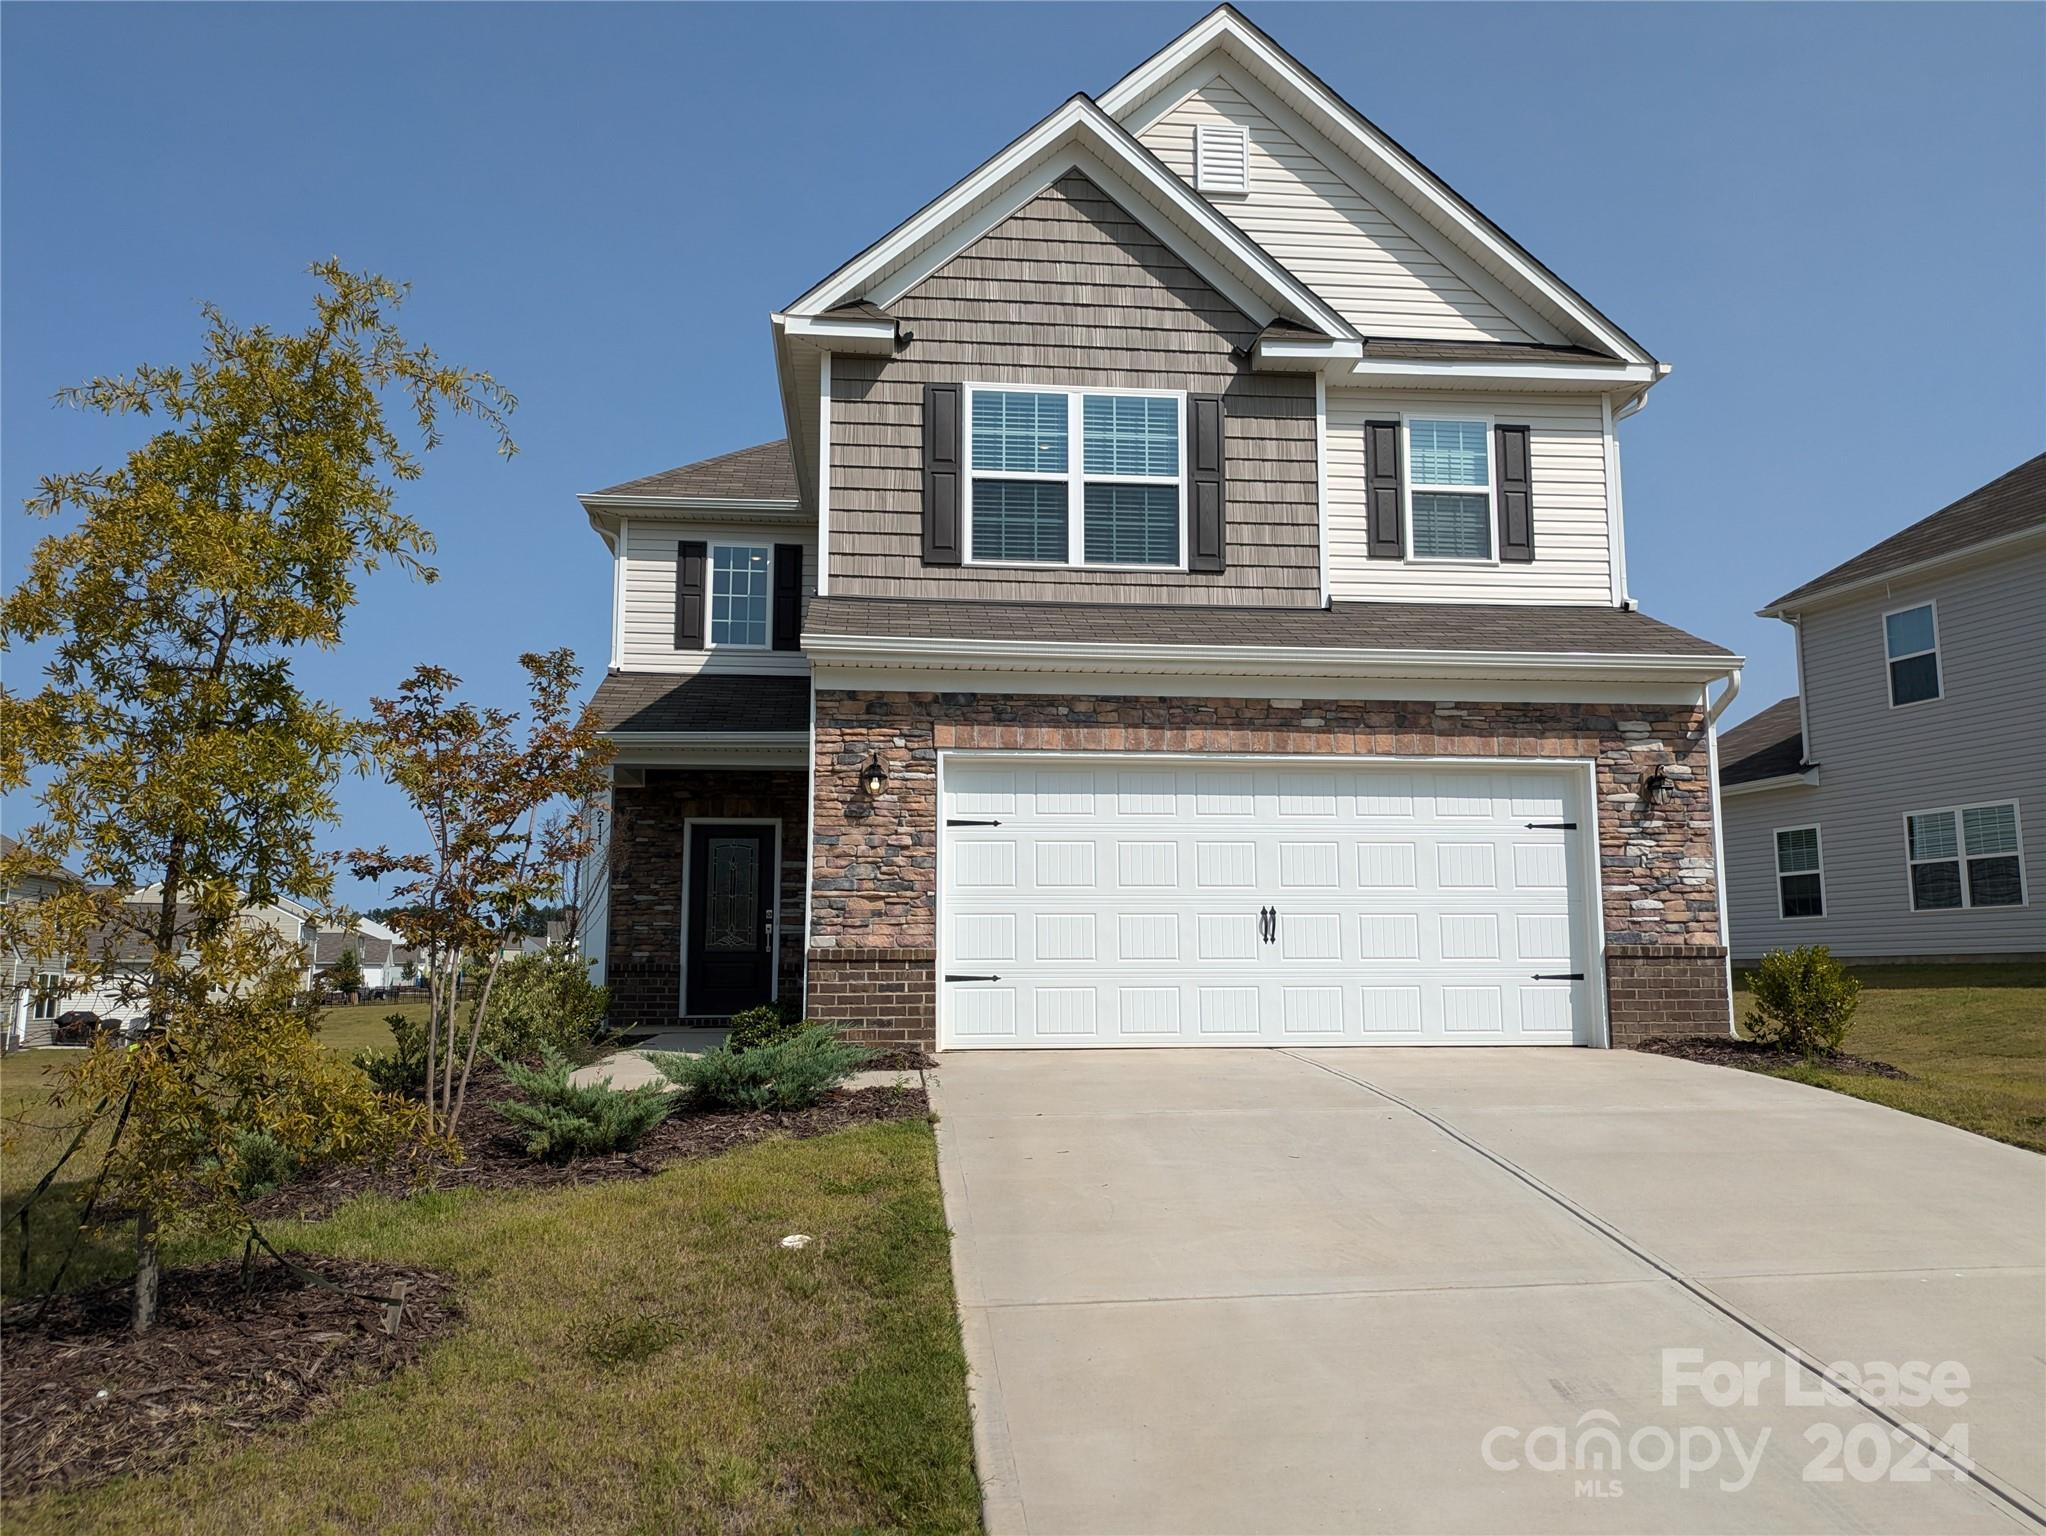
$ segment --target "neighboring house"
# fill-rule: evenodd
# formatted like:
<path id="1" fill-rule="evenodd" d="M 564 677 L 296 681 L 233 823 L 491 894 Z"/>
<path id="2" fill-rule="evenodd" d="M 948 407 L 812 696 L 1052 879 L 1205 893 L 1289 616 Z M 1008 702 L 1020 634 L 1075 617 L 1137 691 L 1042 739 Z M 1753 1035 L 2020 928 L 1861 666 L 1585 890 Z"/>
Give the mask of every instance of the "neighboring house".
<path id="1" fill-rule="evenodd" d="M 1628 591 L 1617 427 L 1668 368 L 1232 8 L 1211 13 L 1099 97 L 1076 96 L 771 318 L 786 436 L 583 496 L 614 563 L 612 658 L 595 703 L 619 751 L 612 789 L 601 951 L 618 1024 L 719 1018 L 772 997 L 872 1041 L 983 1047 L 1275 1044 L 1595 1044 L 1730 1027 L 1709 756 L 1739 657 L 1636 612 Z"/>
<path id="2" fill-rule="evenodd" d="M 51 1026 L 59 1014 L 63 979 L 61 963 L 9 948 L 5 955 L 6 1030 L 9 1047 L 48 1042 Z M 0 904 L 36 901 L 62 890 L 66 882 L 76 882 L 77 876 L 61 868 L 50 873 L 30 875 L 13 884 L 0 887 Z M 11 855 L 21 846 L 12 838 L 0 833 L 0 854 Z"/>
<path id="3" fill-rule="evenodd" d="M 2037 881 L 2046 863 L 2046 454 L 2042 454 L 1762 608 L 1791 626 L 1800 690 L 1728 733 L 1719 744 L 1733 951 L 1745 961 L 1770 949 L 1822 943 L 1858 961 L 2046 956 L 2046 918 Z"/>
<path id="4" fill-rule="evenodd" d="M 337 963 L 344 952 L 353 950 L 362 971 L 364 991 L 412 985 L 424 977 L 425 967 L 417 952 L 399 941 L 394 932 L 364 918 L 352 930 L 324 929 L 317 931 L 312 946 L 312 969 L 314 981 L 319 983 L 329 967 Z"/>

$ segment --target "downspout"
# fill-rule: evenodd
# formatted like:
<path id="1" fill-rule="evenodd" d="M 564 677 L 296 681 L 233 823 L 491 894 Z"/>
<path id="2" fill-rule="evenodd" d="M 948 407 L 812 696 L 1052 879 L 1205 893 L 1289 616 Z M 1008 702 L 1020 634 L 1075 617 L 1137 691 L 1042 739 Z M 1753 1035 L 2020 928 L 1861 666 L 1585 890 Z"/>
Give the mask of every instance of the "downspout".
<path id="1" fill-rule="evenodd" d="M 1736 666 L 1726 676 L 1727 687 L 1717 700 L 1707 704 L 1707 734 L 1715 871 L 1715 891 L 1720 941 L 1724 952 L 1722 960 L 1728 1004 L 1728 1034 L 1730 1038 L 1738 1035 L 1732 1000 L 1733 988 L 1728 920 L 1728 896 L 1717 744 L 1717 722 L 1741 691 L 1742 671 Z"/>

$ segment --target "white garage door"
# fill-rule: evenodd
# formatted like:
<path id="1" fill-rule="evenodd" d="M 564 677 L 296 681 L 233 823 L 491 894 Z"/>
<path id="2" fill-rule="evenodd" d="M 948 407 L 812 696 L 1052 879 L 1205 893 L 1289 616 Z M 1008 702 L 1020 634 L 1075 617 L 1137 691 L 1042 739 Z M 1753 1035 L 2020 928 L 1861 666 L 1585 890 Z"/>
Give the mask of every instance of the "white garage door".
<path id="1" fill-rule="evenodd" d="M 1318 760 L 1311 764 L 1073 758 L 997 759 L 948 754 L 942 775 L 940 1043 L 950 1048 L 1272 1044 L 1574 1044 L 1593 1040 L 1596 993 L 1589 981 L 1582 768 L 1476 768 Z"/>

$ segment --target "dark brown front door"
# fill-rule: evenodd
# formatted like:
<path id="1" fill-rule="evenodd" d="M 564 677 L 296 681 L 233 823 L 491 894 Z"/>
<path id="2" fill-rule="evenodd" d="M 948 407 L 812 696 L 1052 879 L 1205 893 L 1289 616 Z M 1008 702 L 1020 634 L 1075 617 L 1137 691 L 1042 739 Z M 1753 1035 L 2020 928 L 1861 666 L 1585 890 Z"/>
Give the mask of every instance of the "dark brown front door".
<path id="1" fill-rule="evenodd" d="M 697 824 L 690 829 L 687 931 L 687 1015 L 724 1016 L 771 1000 L 773 989 L 773 932 L 778 880 L 774 859 L 775 827 L 763 824 Z"/>

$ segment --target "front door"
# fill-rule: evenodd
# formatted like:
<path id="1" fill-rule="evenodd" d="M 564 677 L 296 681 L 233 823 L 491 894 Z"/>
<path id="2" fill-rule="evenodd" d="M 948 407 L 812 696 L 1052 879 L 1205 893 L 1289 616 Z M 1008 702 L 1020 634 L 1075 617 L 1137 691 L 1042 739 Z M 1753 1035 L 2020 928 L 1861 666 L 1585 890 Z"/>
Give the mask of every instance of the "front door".
<path id="1" fill-rule="evenodd" d="M 725 1016 L 772 1000 L 774 927 L 777 884 L 774 850 L 776 830 L 772 824 L 695 824 L 689 832 L 686 1013 L 691 1016 Z"/>

